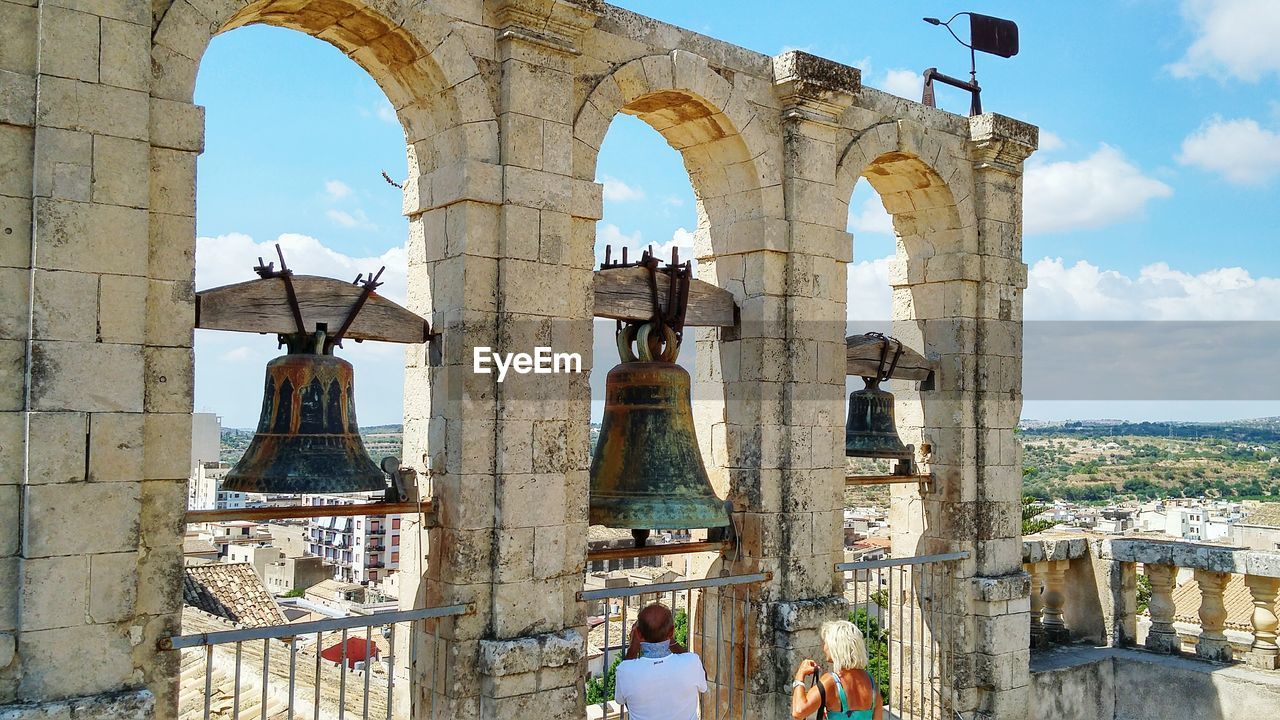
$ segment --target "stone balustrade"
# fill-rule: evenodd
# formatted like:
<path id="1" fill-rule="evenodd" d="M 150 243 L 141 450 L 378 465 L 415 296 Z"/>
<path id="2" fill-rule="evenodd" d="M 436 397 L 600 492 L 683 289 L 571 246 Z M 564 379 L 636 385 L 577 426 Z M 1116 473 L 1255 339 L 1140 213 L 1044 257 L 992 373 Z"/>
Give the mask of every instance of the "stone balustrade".
<path id="1" fill-rule="evenodd" d="M 1150 626 L 1141 647 L 1159 653 L 1180 653 L 1183 644 L 1175 627 L 1174 595 L 1180 570 L 1190 570 L 1200 593 L 1195 656 L 1217 662 L 1232 662 L 1238 657 L 1253 666 L 1271 670 L 1280 667 L 1276 598 L 1280 588 L 1280 552 L 1250 550 L 1191 542 L 1124 537 L 1054 536 L 1028 536 L 1023 541 L 1023 565 L 1032 578 L 1031 599 L 1031 642 L 1033 649 L 1071 641 L 1088 641 L 1114 647 L 1137 645 L 1137 580 L 1139 564 L 1150 585 Z M 1226 632 L 1227 611 L 1223 594 L 1234 576 L 1241 576 L 1252 600 L 1251 637 L 1240 647 L 1234 647 Z"/>

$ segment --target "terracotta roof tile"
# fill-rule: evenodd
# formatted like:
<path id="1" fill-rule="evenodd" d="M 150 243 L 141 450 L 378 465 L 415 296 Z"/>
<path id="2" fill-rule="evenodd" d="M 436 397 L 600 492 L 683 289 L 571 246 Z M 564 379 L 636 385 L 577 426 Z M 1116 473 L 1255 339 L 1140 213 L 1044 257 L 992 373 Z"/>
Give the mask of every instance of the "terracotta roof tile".
<path id="1" fill-rule="evenodd" d="M 1246 632 L 1252 632 L 1251 620 L 1254 608 L 1252 598 L 1242 575 L 1232 575 L 1223 592 L 1223 600 L 1227 615 L 1224 628 Z M 1201 594 L 1198 583 L 1193 580 L 1175 588 L 1172 595 L 1175 607 L 1175 622 L 1198 625 Z"/>
<path id="2" fill-rule="evenodd" d="M 244 627 L 260 627 L 284 624 L 286 620 L 281 610 L 249 563 L 211 563 L 184 568 L 183 599 L 185 604 L 226 619 Z"/>

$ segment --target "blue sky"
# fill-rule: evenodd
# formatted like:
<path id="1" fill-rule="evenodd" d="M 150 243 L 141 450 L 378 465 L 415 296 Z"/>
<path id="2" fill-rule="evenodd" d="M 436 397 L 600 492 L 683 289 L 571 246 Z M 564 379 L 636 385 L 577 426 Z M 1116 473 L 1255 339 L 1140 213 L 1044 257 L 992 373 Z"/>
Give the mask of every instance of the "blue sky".
<path id="1" fill-rule="evenodd" d="M 1028 320 L 1280 320 L 1280 254 L 1275 250 L 1280 218 L 1280 52 L 1273 51 L 1273 38 L 1280 37 L 1280 3 L 1263 0 L 1219 0 L 1034 3 L 1020 2 L 910 3 L 884 2 L 621 2 L 631 9 L 771 55 L 792 47 L 861 67 L 865 84 L 918 100 L 920 70 L 931 65 L 957 77 L 967 73 L 968 53 L 943 30 L 923 23 L 919 17 L 971 10 L 1014 19 L 1020 27 L 1022 53 L 1012 59 L 978 56 L 985 109 L 1033 122 L 1042 128 L 1042 148 L 1027 165 L 1025 259 L 1032 271 L 1025 312 Z M 381 180 L 382 170 L 399 180 L 406 174 L 402 134 L 384 97 L 368 75 L 331 46 L 292 31 L 250 26 L 214 38 L 202 62 L 195 100 L 207 108 L 206 149 L 199 162 L 197 287 L 247 280 L 257 255 L 279 240 L 298 271 L 351 277 L 387 264 L 387 295 L 403 298 L 405 221 L 398 191 Z M 598 228 L 601 249 L 605 241 L 685 245 L 696 222 L 693 194 L 678 156 L 653 131 L 629 116 L 615 120 L 600 156 L 598 179 L 605 184 L 605 216 Z M 219 412 L 229 427 L 255 423 L 263 363 L 275 353 L 272 339 L 201 331 L 197 333 L 197 410 Z M 861 183 L 851 203 L 850 229 L 855 235 L 855 260 L 850 269 L 850 299 L 887 317 L 886 258 L 893 252 L 892 231 L 874 193 Z M 1280 414 L 1278 402 L 1028 402 L 1024 418 L 1213 419 Z M 350 344 L 343 354 L 357 364 L 358 410 L 362 424 L 399 421 L 401 347 Z M 965 113 L 967 96 L 943 86 L 938 104 Z"/>

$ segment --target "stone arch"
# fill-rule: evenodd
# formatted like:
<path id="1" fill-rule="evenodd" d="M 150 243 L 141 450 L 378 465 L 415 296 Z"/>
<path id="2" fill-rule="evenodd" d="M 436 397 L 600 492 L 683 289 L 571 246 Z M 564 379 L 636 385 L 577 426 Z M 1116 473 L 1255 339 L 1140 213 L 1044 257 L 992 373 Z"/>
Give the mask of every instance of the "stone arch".
<path id="1" fill-rule="evenodd" d="M 598 151 L 613 119 L 619 112 L 636 116 L 658 132 L 682 157 L 698 203 L 699 227 L 695 237 L 697 256 L 703 257 L 734 252 L 727 238 L 730 225 L 782 213 L 781 172 L 763 125 L 752 106 L 735 93 L 732 84 L 719 74 L 704 57 L 678 49 L 669 53 L 646 56 L 624 63 L 599 80 L 575 115 L 573 130 L 573 173 L 578 179 L 594 181 Z"/>
<path id="2" fill-rule="evenodd" d="M 248 25 L 265 24 L 299 31 L 334 45 L 372 76 L 395 108 L 409 144 L 410 180 L 460 157 L 497 162 L 496 118 L 492 96 L 463 39 L 449 29 L 444 19 L 418 7 L 407 9 L 379 0 L 335 0 L 302 5 L 286 0 L 260 0 L 247 5 L 243 0 L 209 0 L 196 6 L 185 0 L 175 0 L 157 20 L 152 51 L 152 97 L 189 104 L 192 99 L 199 63 L 210 40 L 217 34 Z M 474 132 L 485 127 L 490 132 Z"/>
<path id="3" fill-rule="evenodd" d="M 970 195 L 952 192 L 963 167 L 941 142 L 914 122 L 888 120 L 864 129 L 849 142 L 838 161 L 835 194 L 845 212 L 857 181 L 863 178 L 875 189 L 892 218 L 900 247 L 900 261 L 919 263 L 935 255 L 977 251 L 976 233 L 964 231 L 975 226 L 973 201 Z"/>

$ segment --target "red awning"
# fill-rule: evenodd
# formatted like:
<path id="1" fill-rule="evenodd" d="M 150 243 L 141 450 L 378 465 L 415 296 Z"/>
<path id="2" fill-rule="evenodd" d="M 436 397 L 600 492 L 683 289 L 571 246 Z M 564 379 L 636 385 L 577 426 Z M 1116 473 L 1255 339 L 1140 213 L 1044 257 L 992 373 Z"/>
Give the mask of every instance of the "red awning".
<path id="1" fill-rule="evenodd" d="M 346 659 L 349 668 L 353 668 L 357 662 L 380 659 L 380 651 L 375 643 L 366 641 L 364 637 L 349 637 L 346 642 Z M 320 652 L 323 659 L 336 663 L 341 663 L 343 655 L 342 643 L 340 642 Z"/>

